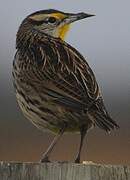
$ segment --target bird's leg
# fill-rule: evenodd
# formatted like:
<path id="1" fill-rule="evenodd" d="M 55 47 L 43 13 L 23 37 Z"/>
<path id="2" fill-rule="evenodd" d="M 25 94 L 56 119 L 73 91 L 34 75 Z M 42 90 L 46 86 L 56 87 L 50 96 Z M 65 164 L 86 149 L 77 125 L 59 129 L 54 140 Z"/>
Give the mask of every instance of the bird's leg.
<path id="1" fill-rule="evenodd" d="M 80 163 L 80 157 L 83 144 L 84 139 L 87 132 L 87 128 L 86 127 L 82 127 L 80 130 L 80 136 L 81 136 L 79 149 L 75 160 L 75 163 Z"/>
<path id="2" fill-rule="evenodd" d="M 42 160 L 41 158 L 40 162 L 50 162 L 49 157 L 54 148 L 54 147 L 63 134 L 65 130 L 65 126 L 64 129 L 63 127 L 55 137 L 50 145 L 44 154 L 42 156 Z"/>

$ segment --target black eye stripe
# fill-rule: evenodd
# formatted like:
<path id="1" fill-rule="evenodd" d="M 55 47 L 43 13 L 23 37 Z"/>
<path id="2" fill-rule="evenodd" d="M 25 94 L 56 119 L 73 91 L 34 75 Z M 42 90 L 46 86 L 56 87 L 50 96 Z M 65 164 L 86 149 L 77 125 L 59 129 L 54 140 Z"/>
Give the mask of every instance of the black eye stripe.
<path id="1" fill-rule="evenodd" d="M 43 24 L 44 21 L 43 20 L 39 21 L 31 19 L 29 19 L 30 22 L 35 25 L 39 25 Z"/>

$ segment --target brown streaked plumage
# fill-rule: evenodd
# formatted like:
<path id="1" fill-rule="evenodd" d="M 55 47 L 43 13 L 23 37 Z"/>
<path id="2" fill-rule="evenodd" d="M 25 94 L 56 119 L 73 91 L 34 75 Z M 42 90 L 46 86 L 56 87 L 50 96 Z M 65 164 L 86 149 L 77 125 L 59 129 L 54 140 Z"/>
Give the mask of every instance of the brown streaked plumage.
<path id="1" fill-rule="evenodd" d="M 64 37 L 69 28 L 69 24 L 77 20 L 92 16 L 84 13 L 73 14 L 65 13 L 55 10 L 43 10 L 29 15 L 22 23 L 17 34 L 16 46 L 17 50 L 13 64 L 13 70 L 14 86 L 16 90 L 16 96 L 20 107 L 27 118 L 36 126 L 41 129 L 48 129 L 57 134 L 48 150 L 44 154 L 42 158 L 42 162 L 49 161 L 49 156 L 55 144 L 64 132 L 80 132 L 81 136 L 81 140 L 79 150 L 75 162 L 80 162 L 80 155 L 84 137 L 88 129 L 96 125 L 109 132 L 111 129 L 118 128 L 118 125 L 111 119 L 106 110 L 104 105 L 102 96 L 94 75 L 88 64 L 82 55 L 74 48 L 64 41 Z"/>

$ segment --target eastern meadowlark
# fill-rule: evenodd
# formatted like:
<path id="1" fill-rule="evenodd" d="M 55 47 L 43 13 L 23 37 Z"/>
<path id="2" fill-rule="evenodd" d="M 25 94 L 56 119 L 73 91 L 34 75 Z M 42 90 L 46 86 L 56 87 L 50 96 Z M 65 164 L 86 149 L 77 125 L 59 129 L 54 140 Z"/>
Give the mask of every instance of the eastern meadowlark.
<path id="1" fill-rule="evenodd" d="M 13 80 L 18 103 L 25 116 L 37 127 L 42 130 L 47 129 L 57 134 L 49 147 L 42 157 L 42 162 L 49 161 L 49 156 L 57 142 L 64 132 L 80 132 L 81 137 L 79 149 L 75 160 L 76 164 L 80 162 L 80 156 L 84 138 L 88 130 L 95 125 L 107 131 L 118 127 L 115 121 L 113 121 L 106 110 L 100 90 L 92 70 L 82 55 L 73 47 L 64 41 L 65 36 L 70 27 L 70 24 L 78 20 L 93 16 L 92 14 L 80 13 L 75 14 L 62 12 L 57 10 L 50 9 L 48 10 L 41 10 L 30 15 L 25 18 L 20 26 L 17 34 L 16 45 L 17 51 L 13 63 Z"/>

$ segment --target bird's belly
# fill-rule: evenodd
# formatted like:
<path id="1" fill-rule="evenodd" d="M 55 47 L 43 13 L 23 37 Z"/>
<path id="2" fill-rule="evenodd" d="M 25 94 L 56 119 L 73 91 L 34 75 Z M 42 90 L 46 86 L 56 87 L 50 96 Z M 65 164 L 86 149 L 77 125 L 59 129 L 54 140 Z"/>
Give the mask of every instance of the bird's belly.
<path id="1" fill-rule="evenodd" d="M 31 121 L 35 126 L 42 130 L 49 130 L 55 133 L 59 131 L 66 123 L 67 125 L 66 132 L 78 132 L 82 124 L 86 124 L 87 126 L 87 118 L 82 118 L 81 114 L 74 112 L 67 111 L 56 103 L 51 103 L 48 101 L 44 101 L 44 99 L 39 97 L 38 94 L 33 94 L 33 97 L 31 97 L 31 94 L 24 93 L 26 94 L 26 96 L 22 96 L 24 95 L 17 92 L 16 91 L 16 95 L 18 103 L 25 117 Z"/>

